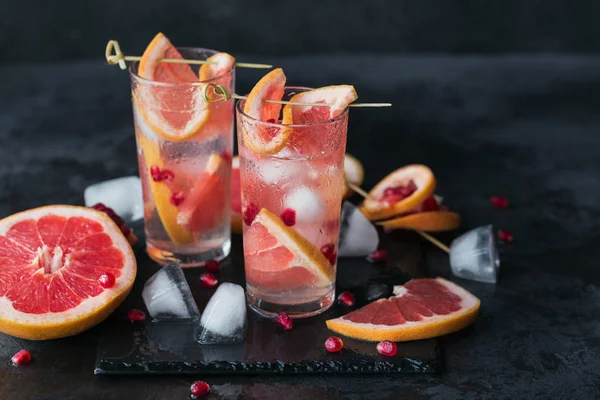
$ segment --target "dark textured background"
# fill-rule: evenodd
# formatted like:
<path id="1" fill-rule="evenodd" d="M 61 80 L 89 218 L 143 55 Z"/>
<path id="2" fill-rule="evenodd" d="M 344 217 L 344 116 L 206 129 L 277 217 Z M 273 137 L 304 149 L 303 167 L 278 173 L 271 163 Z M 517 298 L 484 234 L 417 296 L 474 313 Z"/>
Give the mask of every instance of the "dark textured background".
<path id="1" fill-rule="evenodd" d="M 216 3 L 186 2 L 186 6 L 147 1 L 61 2 L 61 6 L 25 0 L 4 5 L 0 14 L 0 60 L 22 61 L 0 65 L 0 216 L 39 205 L 58 203 L 82 204 L 82 190 L 93 182 L 137 172 L 127 74 L 100 60 L 107 38 L 120 39 L 125 51 L 140 53 L 156 31 L 163 30 L 175 43 L 221 48 L 249 61 L 267 61 L 284 68 L 291 83 L 312 86 L 337 83 L 354 83 L 362 101 L 392 101 L 393 109 L 351 111 L 348 150 L 365 163 L 367 188 L 398 166 L 415 161 L 430 165 L 438 177 L 440 194 L 464 216 L 463 231 L 490 222 L 515 234 L 515 243 L 502 247 L 501 279 L 495 286 L 454 279 L 482 299 L 481 315 L 471 329 L 443 338 L 447 372 L 438 376 L 226 378 L 209 376 L 214 398 L 282 399 L 403 398 L 430 399 L 600 399 L 600 248 L 600 135 L 600 46 L 597 1 L 391 1 L 298 3 L 224 1 Z M 99 327 L 73 338 L 33 344 L 0 334 L 0 399 L 147 399 L 186 398 L 191 377 L 130 378 L 101 378 L 92 376 Z M 425 262 L 434 274 L 449 275 L 446 257 L 430 247 Z M 10 366 L 9 357 L 24 346 L 32 350 L 35 361 L 24 369 Z M 239 92 L 246 92 L 260 76 L 260 71 L 239 70 L 237 78 Z M 506 211 L 493 210 L 487 201 L 490 194 L 508 195 L 512 206 Z M 33 60 L 46 60 L 52 63 L 29 63 Z M 441 237 L 449 243 L 453 234 Z"/>

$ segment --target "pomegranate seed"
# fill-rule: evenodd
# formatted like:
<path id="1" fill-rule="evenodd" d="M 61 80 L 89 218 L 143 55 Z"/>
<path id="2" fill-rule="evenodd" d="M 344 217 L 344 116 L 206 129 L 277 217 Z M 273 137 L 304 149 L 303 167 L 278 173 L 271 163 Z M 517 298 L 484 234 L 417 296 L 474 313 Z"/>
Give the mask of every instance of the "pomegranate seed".
<path id="1" fill-rule="evenodd" d="M 335 247 L 332 243 L 328 243 L 328 244 L 323 245 L 320 250 L 326 258 L 330 259 L 330 258 L 334 253 L 335 255 Z"/>
<path id="2" fill-rule="evenodd" d="M 211 273 L 203 273 L 200 277 L 200 282 L 202 286 L 207 288 L 211 288 L 217 285 L 218 281 L 215 276 Z"/>
<path id="3" fill-rule="evenodd" d="M 128 311 L 128 317 L 130 321 L 135 322 L 144 321 L 146 317 L 145 313 L 142 311 L 137 309 L 133 309 Z"/>
<path id="4" fill-rule="evenodd" d="M 436 200 L 433 196 L 429 196 L 421 205 L 421 211 L 425 212 L 426 211 L 437 211 L 439 208 L 438 204 Z"/>
<path id="5" fill-rule="evenodd" d="M 209 260 L 205 263 L 205 269 L 206 271 L 211 273 L 215 273 L 219 272 L 220 268 L 220 266 L 219 262 L 213 259 Z"/>
<path id="6" fill-rule="evenodd" d="M 176 192 L 171 196 L 170 201 L 174 206 L 178 206 L 182 204 L 184 200 L 184 194 L 181 192 Z"/>
<path id="7" fill-rule="evenodd" d="M 494 195 L 490 197 L 490 203 L 496 208 L 501 209 L 505 209 L 508 207 L 509 203 L 507 198 L 502 196 Z"/>
<path id="8" fill-rule="evenodd" d="M 286 226 L 290 227 L 295 225 L 296 221 L 296 211 L 290 208 L 286 208 L 283 212 L 280 216 L 280 217 Z"/>
<path id="9" fill-rule="evenodd" d="M 293 320 L 287 313 L 283 313 L 283 312 L 278 314 L 275 318 L 276 323 L 283 329 L 286 330 L 291 330 L 293 327 Z"/>
<path id="10" fill-rule="evenodd" d="M 111 288 L 114 286 L 116 279 L 114 275 L 110 273 L 106 273 L 102 274 L 98 279 L 100 286 L 106 289 Z"/>
<path id="11" fill-rule="evenodd" d="M 339 295 L 337 299 L 339 303 L 344 305 L 350 307 L 354 306 L 355 302 L 355 297 L 352 293 L 348 291 L 344 291 Z"/>
<path id="12" fill-rule="evenodd" d="M 339 352 L 343 347 L 343 341 L 339 338 L 334 336 L 330 336 L 325 342 L 325 347 L 328 352 Z"/>
<path id="13" fill-rule="evenodd" d="M 121 224 L 120 229 L 123 234 L 123 235 L 127 237 L 130 234 L 131 230 L 128 226 L 124 225 L 122 225 Z"/>
<path id="14" fill-rule="evenodd" d="M 501 230 L 499 230 L 498 233 L 498 239 L 505 242 L 513 242 L 514 240 L 514 238 L 512 234 L 507 231 Z"/>
<path id="15" fill-rule="evenodd" d="M 190 392 L 193 398 L 205 397 L 210 391 L 210 386 L 207 382 L 201 381 L 194 381 L 190 387 Z"/>
<path id="16" fill-rule="evenodd" d="M 260 209 L 256 204 L 252 203 L 250 203 L 245 209 L 243 215 L 243 219 L 247 226 L 250 226 L 260 211 Z"/>
<path id="17" fill-rule="evenodd" d="M 397 194 L 396 189 L 397 188 L 391 187 L 387 187 L 384 191 L 383 196 L 384 198 L 387 197 L 393 196 Z"/>
<path id="18" fill-rule="evenodd" d="M 161 172 L 161 180 L 170 181 L 172 181 L 173 180 L 175 175 L 174 174 L 171 170 L 165 169 L 164 168 Z"/>
<path id="19" fill-rule="evenodd" d="M 102 203 L 98 203 L 91 207 L 94 209 L 100 211 L 104 211 L 108 208 Z"/>
<path id="20" fill-rule="evenodd" d="M 369 255 L 368 260 L 375 263 L 380 262 L 387 260 L 387 252 L 384 250 L 376 250 Z"/>
<path id="21" fill-rule="evenodd" d="M 22 350 L 18 351 L 15 355 L 12 356 L 11 360 L 14 365 L 23 365 L 28 363 L 31 361 L 31 357 L 30 353 L 26 350 Z"/>
<path id="22" fill-rule="evenodd" d="M 377 344 L 376 347 L 377 350 L 380 354 L 391 357 L 396 355 L 397 351 L 397 346 L 394 342 L 386 341 L 382 341 Z"/>
<path id="23" fill-rule="evenodd" d="M 150 168 L 150 174 L 154 182 L 160 182 L 163 178 L 163 176 L 160 169 L 157 165 L 152 165 Z"/>
<path id="24" fill-rule="evenodd" d="M 405 199 L 405 196 L 395 194 L 390 196 L 382 198 L 383 202 L 384 201 L 390 206 L 394 205 L 394 204 Z"/>
<path id="25" fill-rule="evenodd" d="M 273 118 L 269 118 L 266 122 L 270 123 L 274 123 L 277 121 Z"/>
<path id="26" fill-rule="evenodd" d="M 335 265 L 335 264 L 337 260 L 337 252 L 334 251 L 328 258 L 329 261 L 331 265 Z"/>
<path id="27" fill-rule="evenodd" d="M 229 163 L 233 162 L 232 161 L 232 155 L 229 151 L 225 150 L 220 153 L 220 157 Z"/>

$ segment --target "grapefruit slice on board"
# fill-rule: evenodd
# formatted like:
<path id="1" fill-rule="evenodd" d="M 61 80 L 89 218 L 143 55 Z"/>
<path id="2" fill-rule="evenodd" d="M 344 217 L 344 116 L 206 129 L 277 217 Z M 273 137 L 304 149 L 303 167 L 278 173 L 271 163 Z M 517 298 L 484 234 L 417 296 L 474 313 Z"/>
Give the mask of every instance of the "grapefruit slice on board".
<path id="1" fill-rule="evenodd" d="M 436 181 L 432 171 L 425 165 L 414 164 L 403 167 L 391 173 L 378 183 L 369 193 L 369 198 L 364 200 L 359 210 L 371 221 L 385 219 L 408 212 L 417 207 L 433 194 L 436 186 Z"/>
<path id="2" fill-rule="evenodd" d="M 279 120 L 279 116 L 281 109 L 281 104 L 272 103 L 268 103 L 263 100 L 282 100 L 286 78 L 281 68 L 277 68 L 266 74 L 253 88 L 247 98 L 244 104 L 243 112 L 247 115 L 257 120 L 275 122 Z M 238 127 L 238 132 L 240 129 L 243 135 L 244 145 L 253 152 L 261 155 L 278 153 L 287 144 L 288 130 L 275 126 L 253 125 Z"/>
<path id="3" fill-rule="evenodd" d="M 267 289 L 287 290 L 309 285 L 320 287 L 328 285 L 335 276 L 335 270 L 320 250 L 293 229 L 287 226 L 276 216 L 263 208 L 256 217 L 244 235 L 244 248 L 246 279 L 250 284 Z"/>
<path id="4" fill-rule="evenodd" d="M 406 215 L 384 221 L 379 222 L 376 224 L 382 226 L 387 230 L 400 229 L 417 230 L 431 232 L 440 232 L 453 230 L 459 227 L 461 222 L 461 218 L 459 214 L 455 212 L 445 211 L 425 211 Z"/>
<path id="5" fill-rule="evenodd" d="M 200 107 L 198 105 L 206 104 L 201 84 L 196 88 L 190 86 L 189 90 L 182 90 L 176 86 L 144 83 L 134 88 L 134 102 L 137 106 L 143 118 L 156 134 L 166 140 L 178 142 L 188 140 L 200 132 L 209 119 L 210 113 L 208 105 Z M 159 32 L 145 50 L 138 65 L 138 75 L 147 80 L 165 83 L 198 83 L 198 77 L 188 64 L 170 63 L 160 63 L 160 59 L 165 58 L 184 59 L 177 50 L 163 34 Z"/>
<path id="6" fill-rule="evenodd" d="M 77 334 L 101 322 L 125 299 L 133 284 L 136 274 L 136 260 L 128 242 L 117 225 L 105 213 L 84 207 L 54 205 L 25 211 L 0 220 L 0 331 L 18 337 L 33 340 L 53 339 Z M 97 279 L 106 272 L 116 276 L 114 287 L 102 288 Z"/>
<path id="7" fill-rule="evenodd" d="M 480 302 L 478 298 L 459 286 L 442 278 L 434 279 L 414 279 L 408 282 L 403 286 L 394 286 L 394 297 L 378 300 L 338 318 L 326 321 L 327 327 L 334 332 L 357 339 L 369 341 L 408 341 L 436 337 L 460 330 L 469 325 L 474 321 L 478 313 Z"/>

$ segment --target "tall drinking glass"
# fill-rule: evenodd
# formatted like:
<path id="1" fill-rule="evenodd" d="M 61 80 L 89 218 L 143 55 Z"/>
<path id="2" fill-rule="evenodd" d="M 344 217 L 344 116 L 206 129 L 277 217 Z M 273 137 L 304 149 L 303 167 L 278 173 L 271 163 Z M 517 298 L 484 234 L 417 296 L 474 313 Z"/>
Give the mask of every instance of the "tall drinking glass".
<path id="1" fill-rule="evenodd" d="M 257 120 L 244 113 L 244 100 L 236 105 L 242 202 L 244 254 L 248 304 L 258 313 L 269 316 L 282 312 L 297 318 L 320 314 L 333 304 L 335 293 L 335 279 L 341 207 L 344 184 L 343 168 L 348 122 L 348 109 L 329 121 L 298 125 L 285 125 Z M 272 137 L 282 141 L 276 153 L 272 154 L 273 148 L 265 154 L 261 141 L 269 141 Z M 298 87 L 286 87 L 283 99 L 288 101 L 293 95 L 311 89 Z"/>
<path id="2" fill-rule="evenodd" d="M 233 100 L 213 103 L 206 100 L 206 88 L 209 83 L 225 85 L 230 92 L 234 92 L 235 69 L 230 70 L 208 81 L 169 83 L 146 80 L 138 75 L 138 62 L 130 67 L 135 132 L 137 144 L 139 172 L 143 188 L 144 216 L 147 250 L 151 258 L 162 264 L 177 260 L 185 267 L 200 266 L 210 259 L 220 260 L 230 253 L 230 194 L 231 158 L 233 143 Z M 217 53 L 212 50 L 197 48 L 177 48 L 185 59 L 203 60 Z"/>

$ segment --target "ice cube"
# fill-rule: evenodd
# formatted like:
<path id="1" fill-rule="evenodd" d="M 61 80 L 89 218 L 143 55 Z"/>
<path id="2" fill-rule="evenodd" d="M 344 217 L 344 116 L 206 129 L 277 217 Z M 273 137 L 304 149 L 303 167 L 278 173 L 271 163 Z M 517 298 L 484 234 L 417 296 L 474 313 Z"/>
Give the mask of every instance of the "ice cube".
<path id="1" fill-rule="evenodd" d="M 241 286 L 230 283 L 222 283 L 209 301 L 203 312 L 200 322 L 200 332 L 198 340 L 201 344 L 228 344 L 241 342 L 245 339 L 247 321 L 246 316 L 246 303 L 244 290 Z"/>
<path id="2" fill-rule="evenodd" d="M 256 163 L 258 176 L 261 180 L 267 184 L 285 184 L 293 177 L 301 173 L 301 168 L 299 164 L 288 160 L 265 160 L 258 163 Z"/>
<path id="3" fill-rule="evenodd" d="M 317 220 L 325 211 L 324 204 L 317 194 L 306 186 L 302 186 L 297 188 L 285 197 L 284 206 L 287 208 L 291 208 L 295 210 L 298 219 L 307 222 Z"/>
<path id="4" fill-rule="evenodd" d="M 145 285 L 142 294 L 143 299 L 150 316 L 154 319 L 196 319 L 200 317 L 199 311 L 179 263 L 175 262 L 163 267 L 148 280 Z"/>
<path id="5" fill-rule="evenodd" d="M 84 192 L 85 205 L 90 207 L 98 203 L 102 203 L 106 206 L 113 209 L 126 223 L 138 220 L 143 218 L 143 203 L 141 182 L 139 177 L 135 176 L 127 176 L 97 183 L 87 187 Z"/>
<path id="6" fill-rule="evenodd" d="M 373 224 L 360 212 L 358 208 L 346 200 L 343 204 L 340 223 L 339 247 L 338 252 L 339 257 L 366 256 L 378 249 L 379 241 L 378 232 Z"/>
<path id="7" fill-rule="evenodd" d="M 462 235 L 453 241 L 450 248 L 450 261 L 452 272 L 459 277 L 476 281 L 491 283 L 495 283 L 497 278 L 497 274 L 500 264 L 492 225 L 487 225 L 472 230 Z"/>

